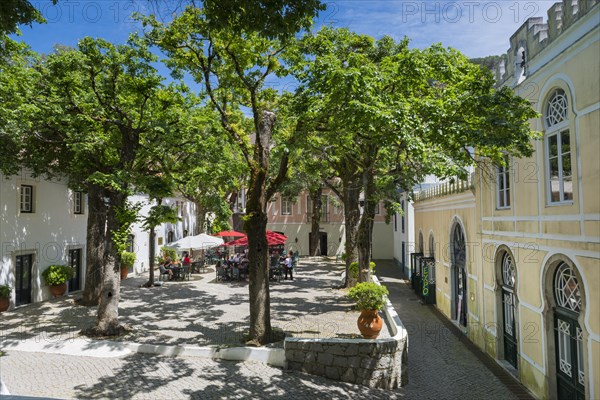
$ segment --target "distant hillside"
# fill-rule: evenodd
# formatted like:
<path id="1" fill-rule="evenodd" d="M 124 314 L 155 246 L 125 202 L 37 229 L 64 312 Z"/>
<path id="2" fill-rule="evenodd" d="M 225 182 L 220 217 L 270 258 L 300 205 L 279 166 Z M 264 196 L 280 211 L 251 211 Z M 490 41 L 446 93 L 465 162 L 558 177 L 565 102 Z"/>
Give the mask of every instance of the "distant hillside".
<path id="1" fill-rule="evenodd" d="M 481 58 L 474 58 L 469 61 L 473 63 L 479 65 L 488 69 L 492 71 L 494 71 L 496 66 L 504 56 L 492 55 L 494 56 L 489 56 Z"/>

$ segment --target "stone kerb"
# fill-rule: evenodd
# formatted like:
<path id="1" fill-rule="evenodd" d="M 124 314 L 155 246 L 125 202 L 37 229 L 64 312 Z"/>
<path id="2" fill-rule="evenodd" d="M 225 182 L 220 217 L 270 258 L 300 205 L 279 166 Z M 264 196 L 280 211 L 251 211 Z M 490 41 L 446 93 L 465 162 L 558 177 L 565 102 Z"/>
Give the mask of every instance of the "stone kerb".
<path id="1" fill-rule="evenodd" d="M 285 356 L 288 369 L 295 370 L 326 377 L 330 379 L 353 383 L 375 388 L 382 388 L 391 389 L 406 385 L 408 381 L 407 363 L 408 335 L 398 315 L 388 300 L 384 310 L 384 318 L 393 337 L 382 339 L 321 339 L 299 338 L 286 338 L 284 344 Z M 373 281 L 380 285 L 378 279 L 374 276 Z"/>

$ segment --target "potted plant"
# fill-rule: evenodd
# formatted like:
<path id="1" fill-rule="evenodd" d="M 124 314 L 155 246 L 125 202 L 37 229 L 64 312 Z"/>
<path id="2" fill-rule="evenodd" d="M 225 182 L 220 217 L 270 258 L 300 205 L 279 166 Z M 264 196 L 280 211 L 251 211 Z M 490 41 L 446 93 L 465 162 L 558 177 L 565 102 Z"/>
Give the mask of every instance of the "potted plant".
<path id="1" fill-rule="evenodd" d="M 379 315 L 379 311 L 383 308 L 386 303 L 386 297 L 389 293 L 386 287 L 372 282 L 361 282 L 349 291 L 348 297 L 355 301 L 359 310 L 362 310 L 357 323 L 359 329 L 364 338 L 371 339 L 375 339 L 379 334 L 382 328 L 382 319 Z"/>
<path id="2" fill-rule="evenodd" d="M 120 273 L 121 279 L 123 279 L 127 278 L 130 266 L 131 267 L 132 267 L 136 260 L 136 256 L 134 253 L 125 251 L 121 253 L 121 266 Z"/>
<path id="3" fill-rule="evenodd" d="M 67 281 L 74 276 L 74 269 L 68 266 L 64 265 L 51 265 L 42 272 L 42 276 L 47 284 L 49 285 L 51 294 L 55 297 L 62 296 L 66 292 L 67 286 Z"/>
<path id="4" fill-rule="evenodd" d="M 10 301 L 11 287 L 7 285 L 0 285 L 0 312 L 6 311 L 9 307 L 10 305 Z"/>

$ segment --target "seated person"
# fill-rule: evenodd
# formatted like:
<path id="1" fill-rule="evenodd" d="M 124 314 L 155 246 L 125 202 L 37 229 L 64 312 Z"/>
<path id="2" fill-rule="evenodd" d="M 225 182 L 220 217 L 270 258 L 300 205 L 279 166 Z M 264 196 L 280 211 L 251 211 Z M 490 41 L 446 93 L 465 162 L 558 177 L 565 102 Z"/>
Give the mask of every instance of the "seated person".
<path id="1" fill-rule="evenodd" d="M 164 275 L 168 273 L 170 281 L 173 277 L 173 272 L 171 268 L 171 265 L 169 260 L 168 260 L 163 263 L 159 265 L 159 270 L 161 275 Z"/>

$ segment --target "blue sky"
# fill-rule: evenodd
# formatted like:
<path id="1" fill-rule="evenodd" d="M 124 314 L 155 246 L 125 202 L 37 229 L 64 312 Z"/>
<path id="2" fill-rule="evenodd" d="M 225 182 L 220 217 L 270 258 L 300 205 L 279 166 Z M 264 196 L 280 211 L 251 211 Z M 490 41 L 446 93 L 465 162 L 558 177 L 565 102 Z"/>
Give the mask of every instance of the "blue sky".
<path id="1" fill-rule="evenodd" d="M 412 46 L 422 48 L 438 42 L 458 49 L 471 58 L 504 53 L 509 48 L 509 37 L 530 16 L 544 16 L 554 1 L 420 1 L 386 0 L 379 1 L 365 0 L 327 0 L 328 8 L 318 17 L 317 26 L 325 24 L 343 27 L 378 38 L 386 34 L 398 40 L 406 35 L 410 38 Z M 49 23 L 22 27 L 22 37 L 35 51 L 50 52 L 54 44 L 75 45 L 80 38 L 86 36 L 100 37 L 115 42 L 124 42 L 129 33 L 140 27 L 129 18 L 132 11 L 148 12 L 148 2 L 144 0 L 61 0 L 54 7 L 49 0 L 30 0 L 41 11 Z M 161 13 L 166 16 L 170 15 L 169 4 L 164 2 Z"/>

